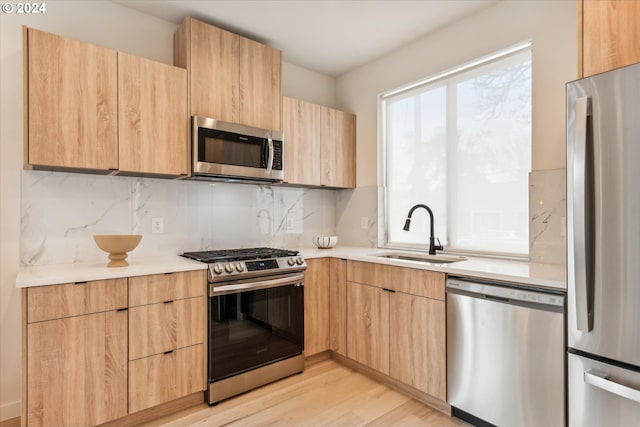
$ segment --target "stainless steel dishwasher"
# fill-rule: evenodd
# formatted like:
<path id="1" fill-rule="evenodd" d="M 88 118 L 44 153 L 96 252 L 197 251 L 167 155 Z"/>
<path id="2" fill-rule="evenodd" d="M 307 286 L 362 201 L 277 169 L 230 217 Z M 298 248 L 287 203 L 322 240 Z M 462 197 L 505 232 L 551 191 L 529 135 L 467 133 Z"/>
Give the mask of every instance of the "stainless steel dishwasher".
<path id="1" fill-rule="evenodd" d="M 564 293 L 530 288 L 502 282 L 480 281 L 462 278 L 448 278 L 446 287 L 447 297 L 447 374 L 448 402 L 453 408 L 453 414 L 475 425 L 520 426 L 565 426 L 565 372 Z"/>

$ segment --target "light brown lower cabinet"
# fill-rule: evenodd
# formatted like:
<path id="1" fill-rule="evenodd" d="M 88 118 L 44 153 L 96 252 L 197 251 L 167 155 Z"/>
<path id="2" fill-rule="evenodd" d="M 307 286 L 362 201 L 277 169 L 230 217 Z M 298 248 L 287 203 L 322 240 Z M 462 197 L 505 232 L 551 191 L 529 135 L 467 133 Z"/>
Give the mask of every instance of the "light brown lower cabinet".
<path id="1" fill-rule="evenodd" d="M 199 344 L 135 360 L 129 362 L 129 411 L 133 413 L 145 409 L 203 390 L 204 366 L 202 362 L 204 355 L 204 344 Z"/>
<path id="2" fill-rule="evenodd" d="M 444 297 L 445 275 L 441 273 L 353 261 L 347 261 L 347 311 L 347 357 L 376 370 L 442 401 L 446 400 L 446 310 Z"/>
<path id="3" fill-rule="evenodd" d="M 204 390 L 204 347 L 205 303 L 204 298 L 205 276 L 203 271 L 187 272 L 141 276 L 129 279 L 129 409 L 132 413 L 174 400 L 192 393 Z"/>
<path id="4" fill-rule="evenodd" d="M 346 356 L 347 350 L 347 286 L 346 277 L 347 265 L 347 261 L 343 259 L 330 258 L 329 289 L 330 344 L 331 350 L 339 354 Z"/>
<path id="5" fill-rule="evenodd" d="M 204 291 L 206 280 L 205 271 L 196 271 L 35 287 L 23 290 L 23 382 L 25 403 L 21 421 L 23 426 L 93 426 L 119 419 L 135 412 L 205 390 L 205 341 L 204 337 L 205 309 Z"/>
<path id="6" fill-rule="evenodd" d="M 33 323 L 27 325 L 27 406 L 26 423 L 30 426 L 89 426 L 101 424 L 127 415 L 127 311 L 110 311 Z"/>
<path id="7" fill-rule="evenodd" d="M 330 327 L 329 320 L 329 290 L 330 258 L 307 259 L 307 269 L 305 273 L 304 300 L 304 325 L 305 333 L 304 352 L 305 358 L 329 349 L 329 331 Z"/>
<path id="8" fill-rule="evenodd" d="M 397 292 L 390 295 L 390 336 L 389 340 L 390 348 L 390 366 L 389 375 L 394 378 L 417 389 L 444 401 L 446 400 L 446 347 L 445 302 Z"/>
<path id="9" fill-rule="evenodd" d="M 347 282 L 347 357 L 372 368 L 385 374 L 389 375 L 389 293 L 379 288 L 352 282 Z"/>

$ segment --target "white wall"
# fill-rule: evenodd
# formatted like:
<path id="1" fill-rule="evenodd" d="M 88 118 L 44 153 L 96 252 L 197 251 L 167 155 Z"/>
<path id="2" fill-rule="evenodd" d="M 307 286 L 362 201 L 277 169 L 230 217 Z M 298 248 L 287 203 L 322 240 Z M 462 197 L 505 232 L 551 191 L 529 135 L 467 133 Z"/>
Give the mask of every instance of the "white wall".
<path id="1" fill-rule="evenodd" d="M 21 217 L 21 181 L 23 156 L 22 25 L 28 26 L 125 52 L 172 64 L 173 34 L 177 26 L 107 1 L 47 1 L 47 13 L 33 16 L 0 13 L 0 74 L 1 78 L 0 153 L 0 421 L 15 417 L 20 415 L 21 327 L 21 293 L 15 289 L 15 280 L 20 263 Z M 333 79 L 301 68 L 284 64 L 284 93 L 314 102 L 333 104 L 335 91 Z M 28 172 L 29 178 L 38 177 L 38 172 Z M 325 202 L 330 196 L 320 195 Z M 82 175 L 75 175 L 73 179 L 81 179 Z M 57 187 L 56 191 L 66 191 Z M 46 218 L 46 210 L 41 214 Z M 174 184 L 168 184 L 173 189 Z"/>
<path id="2" fill-rule="evenodd" d="M 330 107 L 336 108 L 336 82 L 335 78 L 291 64 L 283 63 L 283 88 L 282 86 L 283 95 Z"/>
<path id="3" fill-rule="evenodd" d="M 494 5 L 364 66 L 337 78 L 336 101 L 339 106 L 357 114 L 357 187 L 377 185 L 377 94 L 454 67 L 469 61 L 526 40 L 533 40 L 533 115 L 532 170 L 564 168 L 564 147 L 564 93 L 565 83 L 577 78 L 577 16 L 575 0 L 540 1 L 536 0 L 505 0 Z"/>
<path id="4" fill-rule="evenodd" d="M 449 69 L 526 40 L 532 40 L 533 76 L 532 171 L 564 168 L 565 156 L 565 83 L 577 77 L 577 6 L 575 0 L 504 0 L 348 73 L 339 77 L 336 83 L 336 102 L 338 107 L 355 113 L 357 117 L 357 189 L 338 194 L 336 209 L 337 232 L 343 242 L 364 246 L 374 246 L 384 243 L 383 202 L 384 192 L 378 181 L 378 155 L 377 100 L 380 93 Z M 361 218 L 368 218 L 368 227 L 359 227 Z M 564 239 L 559 230 L 553 237 L 555 242 Z"/>

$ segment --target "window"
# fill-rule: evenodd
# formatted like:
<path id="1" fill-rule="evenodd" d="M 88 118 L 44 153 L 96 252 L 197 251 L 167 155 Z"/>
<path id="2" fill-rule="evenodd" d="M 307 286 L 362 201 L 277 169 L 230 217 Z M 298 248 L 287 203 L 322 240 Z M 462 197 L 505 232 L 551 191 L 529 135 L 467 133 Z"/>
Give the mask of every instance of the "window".
<path id="1" fill-rule="evenodd" d="M 418 210 L 414 213 L 410 232 L 403 231 L 403 225 L 411 206 L 420 203 L 428 205 L 434 213 L 435 234 L 448 251 L 526 256 L 529 250 L 528 191 L 528 177 L 531 167 L 531 93 L 532 67 L 530 43 L 526 43 L 439 75 L 381 95 L 380 107 L 384 184 L 386 188 L 386 242 L 388 246 L 409 248 L 428 247 L 429 219 L 426 211 Z"/>

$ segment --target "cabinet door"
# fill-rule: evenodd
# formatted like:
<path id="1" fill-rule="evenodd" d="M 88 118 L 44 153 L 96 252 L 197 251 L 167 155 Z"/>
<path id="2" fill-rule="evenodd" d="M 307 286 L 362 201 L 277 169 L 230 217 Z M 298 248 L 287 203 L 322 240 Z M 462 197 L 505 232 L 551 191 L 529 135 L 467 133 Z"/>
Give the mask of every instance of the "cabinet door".
<path id="1" fill-rule="evenodd" d="M 129 411 L 132 413 L 192 394 L 204 390 L 204 383 L 203 344 L 187 347 L 166 353 L 144 358 L 129 362 Z"/>
<path id="2" fill-rule="evenodd" d="M 342 259 L 330 258 L 330 349 L 342 355 L 346 355 L 347 351 L 347 288 L 346 275 L 347 261 Z"/>
<path id="3" fill-rule="evenodd" d="M 240 37 L 237 35 L 191 18 L 187 18 L 184 25 L 188 25 L 190 29 L 186 49 L 189 49 L 189 66 L 190 114 L 211 118 L 224 121 L 238 123 L 240 118 L 239 109 Z"/>
<path id="4" fill-rule="evenodd" d="M 284 149 L 284 156 L 286 160 L 285 181 L 292 184 L 313 185 L 321 185 L 320 170 L 320 106 L 304 101 L 283 96 L 283 127 L 285 136 Z"/>
<path id="5" fill-rule="evenodd" d="M 446 400 L 446 353 L 445 302 L 396 292 L 390 296 L 390 376 L 417 389 L 429 394 L 441 400 Z"/>
<path id="6" fill-rule="evenodd" d="M 379 288 L 348 282 L 347 287 L 347 331 L 347 357 L 348 357 L 385 374 L 389 375 L 389 293 Z"/>
<path id="7" fill-rule="evenodd" d="M 170 175 L 188 175 L 188 136 L 187 87 L 186 70 L 124 53 L 118 53 L 118 103 L 119 125 L 119 169 L 123 171 Z"/>
<path id="8" fill-rule="evenodd" d="M 130 308 L 129 343 L 129 360 L 132 360 L 196 344 L 203 343 L 204 331 L 203 297 L 198 297 L 162 303 L 140 306 Z"/>
<path id="9" fill-rule="evenodd" d="M 304 322 L 305 336 L 304 353 L 306 357 L 329 349 L 329 258 L 321 258 L 319 259 L 308 259 L 305 274 L 304 299 Z"/>
<path id="10" fill-rule="evenodd" d="M 633 0 L 587 0 L 581 2 L 582 12 L 582 24 L 579 28 L 582 32 L 581 42 L 582 76 L 585 77 L 635 63 L 640 62 L 640 2 Z"/>
<path id="11" fill-rule="evenodd" d="M 28 139 L 27 162 L 32 165 L 105 170 L 118 168 L 117 115 L 117 56 L 116 51 L 28 28 L 27 32 L 28 72 Z"/>
<path id="12" fill-rule="evenodd" d="M 320 139 L 321 151 L 321 174 L 322 185 L 343 188 L 355 188 L 355 115 L 326 107 L 321 107 L 321 135 Z"/>
<path id="13" fill-rule="evenodd" d="M 80 426 L 97 425 L 127 415 L 127 311 L 110 311 L 99 313 L 34 323 L 27 325 L 27 425 L 32 426 Z"/>
<path id="14" fill-rule="evenodd" d="M 281 89 L 282 71 L 281 51 L 245 38 L 240 38 L 240 123 L 260 128 L 282 131 L 282 93 Z"/>

